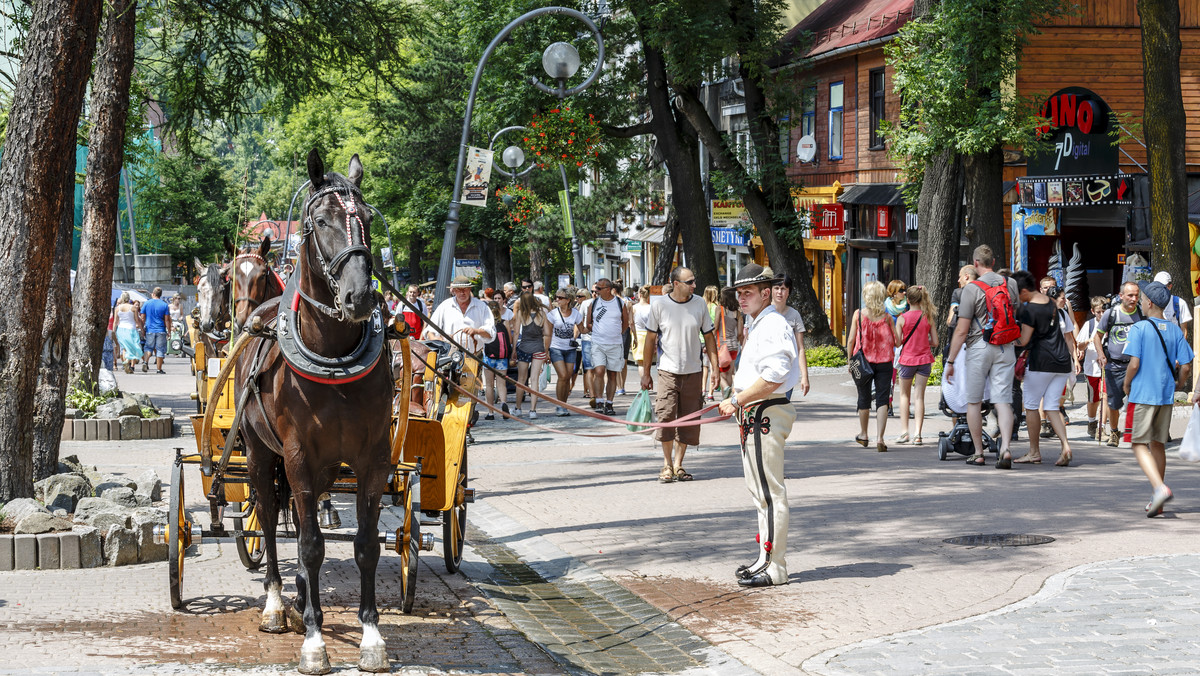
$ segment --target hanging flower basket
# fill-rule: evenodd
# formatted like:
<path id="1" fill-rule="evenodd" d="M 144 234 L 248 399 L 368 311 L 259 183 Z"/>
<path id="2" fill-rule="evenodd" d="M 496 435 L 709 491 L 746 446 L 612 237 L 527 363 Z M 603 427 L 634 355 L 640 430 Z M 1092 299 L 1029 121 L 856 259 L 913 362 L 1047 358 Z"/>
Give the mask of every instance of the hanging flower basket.
<path id="1" fill-rule="evenodd" d="M 535 115 L 527 127 L 522 146 L 527 155 L 542 168 L 556 168 L 561 165 L 568 168 L 592 166 L 596 161 L 601 147 L 601 139 L 599 127 L 592 114 L 585 114 L 568 107 L 560 107 Z"/>
<path id="2" fill-rule="evenodd" d="M 512 184 L 497 189 L 496 194 L 500 199 L 499 205 L 501 209 L 506 211 L 510 220 L 516 225 L 527 224 L 531 219 L 544 213 L 547 206 L 528 188 L 519 184 Z"/>

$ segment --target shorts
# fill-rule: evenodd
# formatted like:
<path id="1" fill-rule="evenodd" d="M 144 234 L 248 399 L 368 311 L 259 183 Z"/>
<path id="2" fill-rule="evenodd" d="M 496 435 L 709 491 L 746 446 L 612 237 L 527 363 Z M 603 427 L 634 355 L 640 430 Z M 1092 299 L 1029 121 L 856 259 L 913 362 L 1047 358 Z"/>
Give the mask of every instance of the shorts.
<path id="1" fill-rule="evenodd" d="M 1012 404 L 1012 389 L 1015 371 L 1015 350 L 1012 345 L 1001 346 L 990 344 L 981 338 L 973 345 L 967 348 L 965 359 L 965 387 L 968 404 L 982 404 L 985 383 L 990 383 L 990 402 Z"/>
<path id="2" fill-rule="evenodd" d="M 541 351 L 534 353 L 529 353 L 522 350 L 518 347 L 516 350 L 516 358 L 518 362 L 529 363 L 536 359 L 546 361 L 548 356 L 546 352 Z"/>
<path id="3" fill-rule="evenodd" d="M 499 358 L 493 359 L 483 354 L 482 359 L 483 363 L 490 368 L 502 372 L 507 372 L 509 361 L 507 358 Z"/>
<path id="4" fill-rule="evenodd" d="M 1026 410 L 1037 410 L 1039 407 L 1047 411 L 1060 409 L 1064 389 L 1070 377 L 1071 373 L 1054 373 L 1029 370 L 1025 375 L 1022 385 L 1023 390 L 1023 405 Z"/>
<path id="5" fill-rule="evenodd" d="M 145 350 L 148 357 L 165 357 L 168 343 L 167 334 L 163 332 L 146 333 Z"/>
<path id="6" fill-rule="evenodd" d="M 551 347 L 549 351 L 549 361 L 552 363 L 562 362 L 570 364 L 574 366 L 577 361 L 578 350 L 572 349 L 561 350 L 556 348 Z"/>
<path id="7" fill-rule="evenodd" d="M 917 365 L 900 365 L 896 367 L 897 376 L 901 379 L 911 379 L 918 375 L 928 378 L 931 373 L 931 363 Z"/>
<path id="8" fill-rule="evenodd" d="M 592 348 L 591 361 L 594 368 L 605 368 L 610 371 L 620 372 L 625 367 L 625 361 L 623 357 L 621 344 L 612 344 L 598 343 L 592 340 Z"/>
<path id="9" fill-rule="evenodd" d="M 1110 361 L 1105 367 L 1104 371 L 1105 375 L 1107 392 L 1107 402 L 1109 409 L 1118 410 L 1123 406 L 1125 400 L 1124 385 L 1124 381 L 1127 370 L 1127 363 L 1117 363 Z"/>
<path id="10" fill-rule="evenodd" d="M 1173 407 L 1172 405 L 1134 404 L 1131 443 L 1148 444 L 1154 442 L 1165 444 L 1168 439 Z"/>
<path id="11" fill-rule="evenodd" d="M 669 422 L 700 410 L 703 405 L 703 378 L 700 372 L 689 374 L 674 374 L 660 370 L 654 403 L 655 421 L 660 422 Z M 654 436 L 657 441 L 674 441 L 693 446 L 698 445 L 700 438 L 700 425 L 671 428 L 656 428 Z"/>
<path id="12" fill-rule="evenodd" d="M 1095 403 L 1099 402 L 1100 386 L 1100 376 L 1086 376 L 1089 389 L 1089 394 L 1088 403 Z"/>
<path id="13" fill-rule="evenodd" d="M 580 351 L 580 361 L 582 369 L 586 371 L 593 369 L 592 355 L 591 351 L 592 345 L 591 341 L 581 343 L 582 347 Z"/>

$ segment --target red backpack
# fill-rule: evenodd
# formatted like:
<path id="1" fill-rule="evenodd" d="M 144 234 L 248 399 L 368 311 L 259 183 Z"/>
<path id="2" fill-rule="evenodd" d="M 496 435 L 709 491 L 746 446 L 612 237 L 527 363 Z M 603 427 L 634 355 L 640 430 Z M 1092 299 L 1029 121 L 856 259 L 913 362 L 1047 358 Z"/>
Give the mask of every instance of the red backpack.
<path id="1" fill-rule="evenodd" d="M 1015 318 L 1006 279 L 997 286 L 990 286 L 983 282 L 978 280 L 973 281 L 983 292 L 985 296 L 985 304 L 988 314 L 986 323 L 981 323 L 984 341 L 996 345 L 1005 345 L 1014 341 L 1020 336 L 1021 330 Z"/>

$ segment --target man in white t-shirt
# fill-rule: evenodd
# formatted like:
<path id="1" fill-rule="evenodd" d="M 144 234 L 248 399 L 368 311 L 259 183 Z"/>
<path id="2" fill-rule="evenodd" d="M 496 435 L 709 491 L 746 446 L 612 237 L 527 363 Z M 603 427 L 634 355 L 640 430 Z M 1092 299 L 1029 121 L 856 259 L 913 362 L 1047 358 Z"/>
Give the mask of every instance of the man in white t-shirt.
<path id="1" fill-rule="evenodd" d="M 591 301 L 584 313 L 584 333 L 591 335 L 591 346 L 590 355 L 593 372 L 592 393 L 597 398 L 597 409 L 606 415 L 616 415 L 612 405 L 624 361 L 622 335 L 629 324 L 628 313 L 624 302 L 614 294 L 614 284 L 607 277 L 596 281 L 595 287 L 599 295 Z M 601 391 L 602 384 L 606 389 Z"/>
<path id="2" fill-rule="evenodd" d="M 1186 340 L 1189 335 L 1189 330 L 1192 320 L 1192 315 L 1187 302 L 1177 296 L 1173 295 L 1173 286 L 1170 272 L 1162 271 L 1155 275 L 1154 280 L 1166 286 L 1168 290 L 1172 292 L 1171 300 L 1163 311 L 1164 319 L 1176 323 L 1183 331 Z"/>
<path id="3" fill-rule="evenodd" d="M 551 307 L 551 302 L 545 291 L 544 282 L 538 281 L 533 283 L 533 291 L 535 298 L 537 298 L 548 311 Z"/>
<path id="4" fill-rule="evenodd" d="M 679 267 L 672 271 L 672 291 L 659 302 L 651 305 L 646 321 L 646 339 L 643 348 L 643 371 L 641 387 L 648 390 L 654 388 L 651 370 L 657 347 L 661 344 L 662 350 L 658 365 L 659 383 L 656 393 L 654 409 L 658 422 L 669 422 L 696 412 L 702 407 L 705 384 L 703 380 L 700 335 L 710 364 L 717 364 L 717 350 L 712 319 L 703 298 L 693 293 L 696 285 L 695 274 L 687 268 Z M 687 447 L 698 445 L 700 434 L 699 424 L 676 428 L 656 428 L 655 437 L 662 445 L 664 464 L 659 476 L 659 482 L 688 481 L 694 477 L 683 468 L 682 463 Z M 719 381 L 720 371 L 714 368 L 712 372 L 713 389 Z"/>
<path id="5" fill-rule="evenodd" d="M 473 296 L 471 292 L 472 284 L 468 278 L 460 275 L 454 278 L 449 286 L 452 296 L 444 301 L 437 308 L 431 318 L 431 324 L 424 327 L 422 338 L 429 340 L 445 340 L 446 336 L 433 327 L 438 327 L 447 332 L 449 336 L 477 355 L 485 345 L 495 339 L 496 333 L 491 312 L 483 301 Z"/>

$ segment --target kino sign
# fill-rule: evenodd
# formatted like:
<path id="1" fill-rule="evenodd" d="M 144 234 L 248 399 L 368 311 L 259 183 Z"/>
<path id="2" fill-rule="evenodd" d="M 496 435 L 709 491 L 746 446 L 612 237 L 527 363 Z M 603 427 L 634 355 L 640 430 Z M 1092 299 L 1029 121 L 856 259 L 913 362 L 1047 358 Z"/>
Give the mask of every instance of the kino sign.
<path id="1" fill-rule="evenodd" d="M 1118 150 L 1109 136 L 1112 114 L 1107 104 L 1095 93 L 1080 87 L 1069 87 L 1058 91 L 1043 103 L 1040 113 L 1047 121 L 1038 131 L 1039 135 L 1048 140 L 1053 150 L 1029 157 L 1028 176 L 1061 176 L 1116 173 L 1118 163 Z"/>

